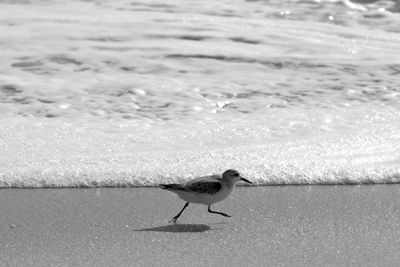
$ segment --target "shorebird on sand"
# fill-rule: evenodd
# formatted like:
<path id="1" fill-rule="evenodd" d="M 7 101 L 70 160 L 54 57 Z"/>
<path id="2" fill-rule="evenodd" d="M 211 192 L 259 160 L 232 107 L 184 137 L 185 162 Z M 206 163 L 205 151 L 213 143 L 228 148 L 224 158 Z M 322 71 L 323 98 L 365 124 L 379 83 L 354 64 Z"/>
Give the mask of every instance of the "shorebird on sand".
<path id="1" fill-rule="evenodd" d="M 165 189 L 177 194 L 182 199 L 187 202 L 186 203 L 183 208 L 170 222 L 176 223 L 177 220 L 185 209 L 190 203 L 196 203 L 206 205 L 208 205 L 208 212 L 219 214 L 226 217 L 231 217 L 231 216 L 222 212 L 212 211 L 210 206 L 215 203 L 223 200 L 230 195 L 238 182 L 243 181 L 248 183 L 252 183 L 250 181 L 240 176 L 239 172 L 235 170 L 230 169 L 223 172 L 222 177 L 219 175 L 214 175 L 198 178 L 183 184 L 159 184 L 160 188 Z"/>

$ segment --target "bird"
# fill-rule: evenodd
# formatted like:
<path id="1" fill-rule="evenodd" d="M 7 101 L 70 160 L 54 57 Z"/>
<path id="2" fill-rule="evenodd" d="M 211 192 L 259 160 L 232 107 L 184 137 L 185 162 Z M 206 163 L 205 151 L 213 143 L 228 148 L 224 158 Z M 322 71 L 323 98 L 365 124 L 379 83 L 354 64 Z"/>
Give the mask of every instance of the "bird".
<path id="1" fill-rule="evenodd" d="M 186 202 L 182 210 L 169 222 L 175 223 L 189 204 L 190 203 L 194 203 L 206 205 L 208 206 L 208 212 L 211 213 L 219 214 L 226 217 L 232 217 L 225 213 L 211 210 L 211 205 L 221 201 L 228 197 L 232 192 L 238 182 L 243 181 L 252 184 L 252 182 L 242 177 L 237 170 L 227 169 L 222 175 L 212 175 L 198 178 L 182 184 L 160 184 L 159 187 L 177 194 L 180 198 Z"/>

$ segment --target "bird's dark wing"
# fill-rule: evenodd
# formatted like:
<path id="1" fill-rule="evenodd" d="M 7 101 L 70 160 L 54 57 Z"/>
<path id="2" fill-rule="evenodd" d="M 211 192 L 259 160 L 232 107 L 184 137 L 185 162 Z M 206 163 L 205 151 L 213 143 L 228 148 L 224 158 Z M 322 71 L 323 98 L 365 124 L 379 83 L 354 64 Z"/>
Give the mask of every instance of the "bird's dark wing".
<path id="1" fill-rule="evenodd" d="M 183 186 L 179 184 L 160 184 L 159 187 L 163 189 L 172 190 L 183 190 Z"/>
<path id="2" fill-rule="evenodd" d="M 194 192 L 199 193 L 206 193 L 212 195 L 216 194 L 217 192 L 221 190 L 222 186 L 221 187 L 221 182 L 217 180 L 196 180 L 198 181 L 193 181 L 188 183 L 184 186 L 185 190 Z"/>

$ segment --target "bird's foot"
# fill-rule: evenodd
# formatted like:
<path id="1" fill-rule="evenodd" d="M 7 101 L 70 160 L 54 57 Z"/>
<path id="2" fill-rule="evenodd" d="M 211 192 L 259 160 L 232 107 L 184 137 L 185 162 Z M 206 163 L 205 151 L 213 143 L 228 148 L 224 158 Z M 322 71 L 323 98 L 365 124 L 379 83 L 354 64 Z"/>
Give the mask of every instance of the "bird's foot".
<path id="1" fill-rule="evenodd" d="M 175 217 L 168 221 L 170 223 L 174 223 L 175 225 L 178 218 L 176 217 Z"/>

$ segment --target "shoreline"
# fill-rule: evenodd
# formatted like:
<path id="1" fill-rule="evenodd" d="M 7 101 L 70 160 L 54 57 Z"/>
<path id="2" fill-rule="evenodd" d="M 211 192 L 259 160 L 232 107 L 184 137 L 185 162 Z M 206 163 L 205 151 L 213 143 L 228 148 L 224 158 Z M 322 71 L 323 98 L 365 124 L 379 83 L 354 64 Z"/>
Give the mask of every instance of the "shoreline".
<path id="1" fill-rule="evenodd" d="M 375 186 L 324 186 L 320 185 L 298 186 L 239 186 L 228 199 L 212 206 L 215 210 L 228 213 L 233 218 L 227 218 L 207 212 L 206 206 L 191 204 L 180 217 L 176 225 L 167 223 L 185 204 L 173 194 L 154 187 L 114 188 L 59 188 L 30 190 L 20 189 L 2 189 L 0 196 L 0 237 L 2 241 L 0 253 L 0 263 L 9 266 L 44 265 L 71 266 L 116 265 L 120 266 L 171 265 L 205 265 L 218 266 L 237 265 L 258 266 L 262 264 L 270 266 L 351 265 L 395 265 L 400 262 L 400 185 L 379 184 Z"/>
<path id="2" fill-rule="evenodd" d="M 252 187 L 256 188 L 269 187 L 314 187 L 322 186 L 320 187 L 329 186 L 335 186 L 339 187 L 344 186 L 377 186 L 396 185 L 400 185 L 400 181 L 393 182 L 389 182 L 379 183 L 374 182 L 358 183 L 351 183 L 353 182 L 345 183 L 315 183 L 311 184 L 301 183 L 274 184 L 261 184 L 263 185 L 255 184 L 248 185 L 246 184 L 237 184 L 235 188 L 241 188 Z M 111 189 L 160 189 L 158 185 L 151 185 L 129 186 L 131 185 L 123 186 L 111 186 L 97 186 L 99 187 L 91 186 L 61 186 L 59 187 L 55 186 L 33 187 L 35 186 L 27 187 L 0 187 L 0 191 L 3 190 L 65 190 L 88 190 Z"/>

